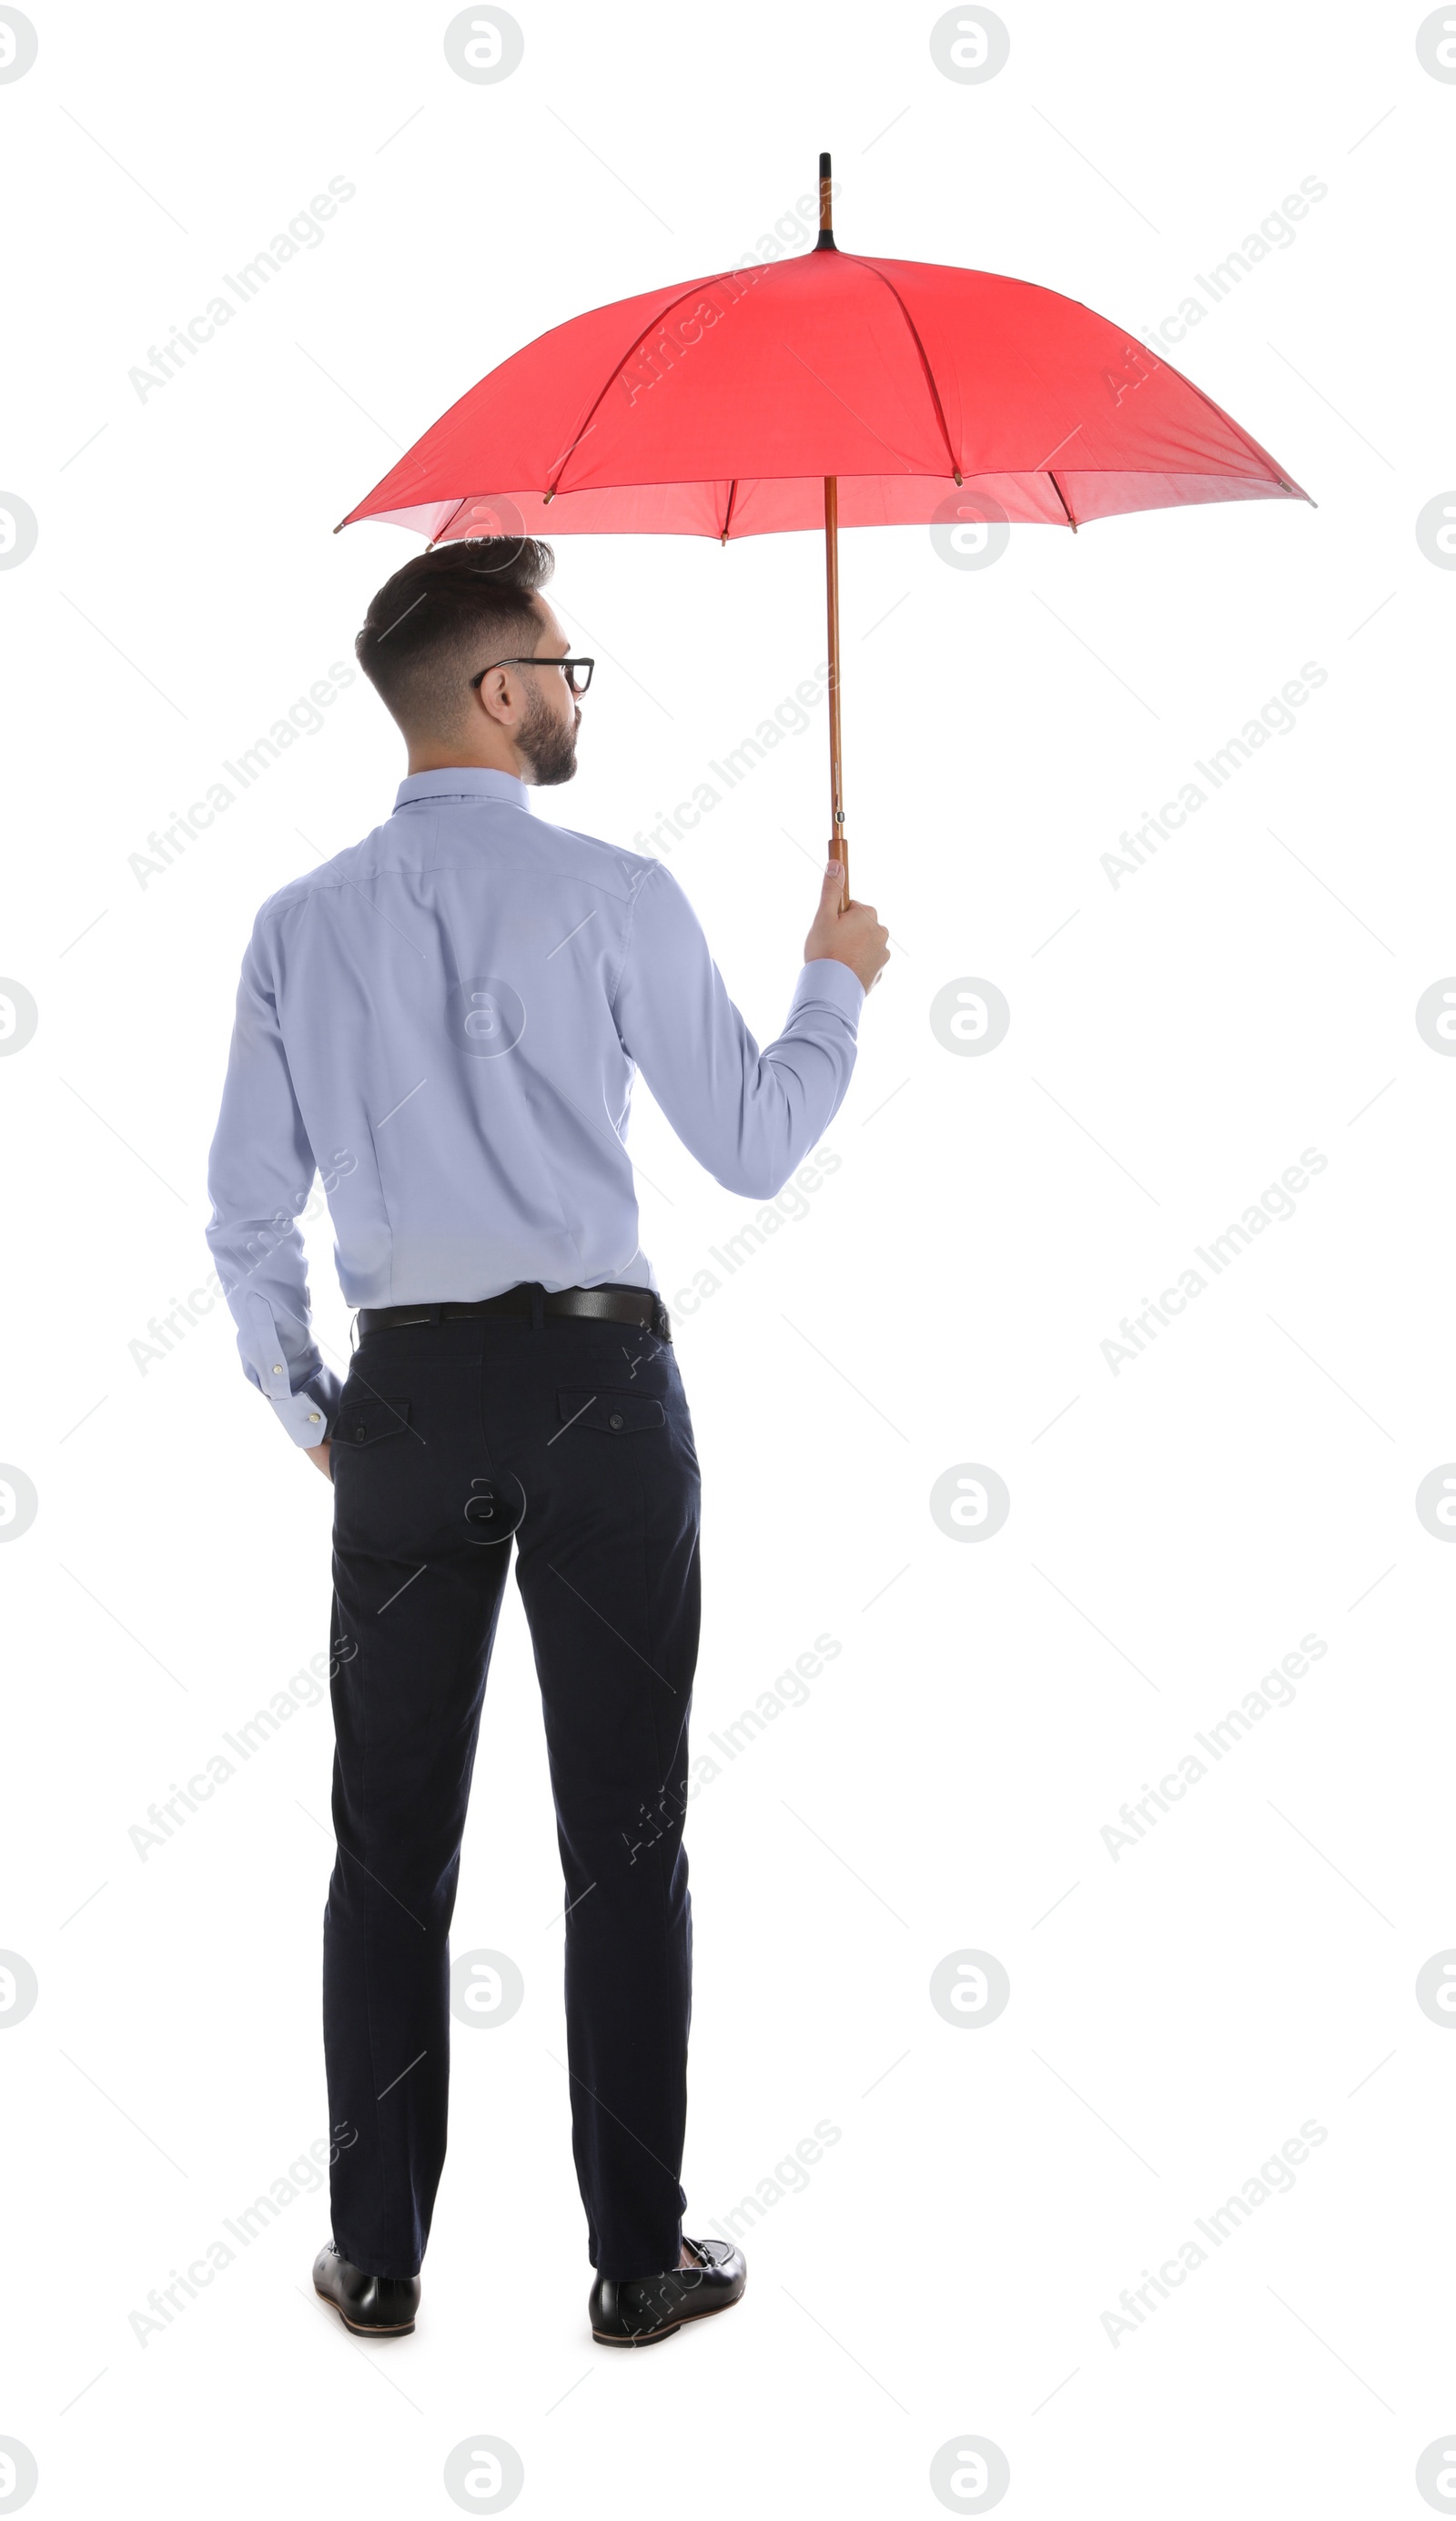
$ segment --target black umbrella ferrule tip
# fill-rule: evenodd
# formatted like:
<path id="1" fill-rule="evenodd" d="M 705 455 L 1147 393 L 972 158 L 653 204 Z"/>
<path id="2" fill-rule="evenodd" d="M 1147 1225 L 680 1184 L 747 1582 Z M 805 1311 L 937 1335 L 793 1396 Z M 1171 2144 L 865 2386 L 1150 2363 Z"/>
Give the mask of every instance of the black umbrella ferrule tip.
<path id="1" fill-rule="evenodd" d="M 826 151 L 819 154 L 820 227 L 814 251 L 836 251 L 831 215 L 832 189 L 831 184 L 831 155 Z"/>

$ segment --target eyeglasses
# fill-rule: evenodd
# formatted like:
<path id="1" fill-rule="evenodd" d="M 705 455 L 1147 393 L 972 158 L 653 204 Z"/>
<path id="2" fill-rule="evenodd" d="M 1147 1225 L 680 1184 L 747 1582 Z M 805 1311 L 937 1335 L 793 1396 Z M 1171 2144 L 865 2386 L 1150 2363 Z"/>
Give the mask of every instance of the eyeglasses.
<path id="1" fill-rule="evenodd" d="M 580 698 L 589 688 L 595 663 L 593 659 L 569 658 L 531 657 L 499 659 L 471 677 L 471 688 L 478 691 L 486 673 L 504 665 L 552 665 L 561 667 L 566 674 L 569 688 L 574 697 Z"/>

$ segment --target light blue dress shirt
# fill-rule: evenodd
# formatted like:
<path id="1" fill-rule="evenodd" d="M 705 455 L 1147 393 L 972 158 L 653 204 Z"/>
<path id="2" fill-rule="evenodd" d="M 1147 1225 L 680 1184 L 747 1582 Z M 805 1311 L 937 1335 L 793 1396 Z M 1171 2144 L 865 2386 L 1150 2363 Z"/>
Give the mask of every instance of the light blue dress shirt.
<path id="1" fill-rule="evenodd" d="M 776 1195 L 839 1110 L 852 1072 L 864 987 L 846 965 L 827 957 L 802 965 L 782 1035 L 762 1053 L 728 995 L 687 894 L 662 863 L 543 820 L 518 778 L 487 768 L 453 768 L 405 778 L 390 818 L 356 846 L 280 890 L 260 909 L 244 962 L 227 1077 L 209 1164 L 209 1245 L 238 1331 L 243 1365 L 299 1445 L 331 1436 L 341 1386 L 313 1341 L 299 1216 L 319 1173 L 331 1210 L 341 1289 L 353 1306 L 479 1300 L 528 1280 L 552 1290 L 613 1282 L 658 1287 L 644 1252 L 626 1136 L 633 1077 L 639 1069 L 678 1137 L 725 1189 L 760 1201 Z"/>

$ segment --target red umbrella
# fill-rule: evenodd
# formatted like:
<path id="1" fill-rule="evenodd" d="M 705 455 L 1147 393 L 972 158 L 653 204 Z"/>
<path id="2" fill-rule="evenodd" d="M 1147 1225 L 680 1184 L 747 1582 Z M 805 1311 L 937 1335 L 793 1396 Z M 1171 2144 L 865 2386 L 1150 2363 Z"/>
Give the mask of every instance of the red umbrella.
<path id="1" fill-rule="evenodd" d="M 1277 462 L 1208 397 L 1142 343 L 1080 303 L 1026 282 L 956 267 L 868 257 L 838 251 L 831 227 L 830 158 L 820 158 L 820 232 L 815 249 L 786 261 L 725 271 L 597 308 L 546 333 L 492 370 L 425 434 L 341 524 L 382 517 L 439 542 L 499 532 L 670 532 L 731 537 L 824 527 L 829 606 L 832 851 L 847 866 L 841 770 L 837 527 L 976 520 L 1079 527 L 1096 519 L 1154 507 L 1306 495 Z"/>

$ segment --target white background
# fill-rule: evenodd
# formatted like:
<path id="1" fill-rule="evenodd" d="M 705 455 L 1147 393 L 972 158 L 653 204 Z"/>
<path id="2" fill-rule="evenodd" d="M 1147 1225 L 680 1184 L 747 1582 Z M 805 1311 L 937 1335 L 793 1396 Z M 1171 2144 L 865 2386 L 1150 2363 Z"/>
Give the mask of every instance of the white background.
<path id="1" fill-rule="evenodd" d="M 7 2032 L 7 2343 L 0 2422 L 40 2463 L 36 2512 L 446 2510 L 445 2456 L 479 2428 L 524 2460 L 523 2512 L 933 2513 L 933 2453 L 981 2435 L 1010 2460 L 1009 2514 L 1419 2513 L 1415 2462 L 1455 2417 L 1449 2036 L 1415 2003 L 1416 1970 L 1452 1943 L 1449 1551 L 1416 1517 L 1416 1485 L 1453 1453 L 1448 1065 L 1417 1033 L 1416 999 L 1456 966 L 1443 740 L 1455 577 L 1421 553 L 1414 521 L 1450 483 L 1445 315 L 1455 90 L 1422 69 L 1406 10 L 1010 6 L 1011 60 L 987 85 L 953 84 L 931 59 L 933 10 L 520 6 L 524 62 L 498 86 L 453 73 L 440 10 L 359 7 L 40 9 L 37 64 L 0 93 L 9 379 L 0 486 L 35 511 L 37 548 L 0 580 L 11 837 L 2 969 L 38 1003 L 34 1041 L 0 1065 L 11 1205 L 1 1455 L 35 1483 L 38 1518 L 0 1557 L 9 1620 L 1 1942 L 38 1973 L 37 2006 Z M 309 1707 L 144 1863 L 127 1833 L 327 1641 L 330 1492 L 245 1384 L 221 1308 L 142 1373 L 130 1344 L 206 1273 L 205 1176 L 243 946 L 259 900 L 382 819 L 403 766 L 396 733 L 362 680 L 180 859 L 143 887 L 127 861 L 338 659 L 413 537 L 334 524 L 477 376 L 578 308 L 746 259 L 834 149 L 842 245 L 1020 274 L 1145 332 L 1310 175 L 1328 196 L 1171 353 L 1318 501 L 1137 516 L 1071 534 L 1022 527 L 990 570 L 945 567 L 923 528 L 846 534 L 842 547 L 850 863 L 893 939 L 831 1144 L 842 1169 L 677 1334 L 705 1483 L 699 1745 L 826 1631 L 842 1652 L 689 1815 L 697 1946 L 686 2228 L 720 2221 L 824 2118 L 841 2139 L 751 2230 L 745 2307 L 644 2357 L 594 2348 L 562 2049 L 560 1881 L 529 1644 L 513 1581 L 490 1680 L 453 1946 L 508 1952 L 527 1982 L 514 2022 L 455 2039 L 452 2137 L 414 2339 L 358 2348 L 308 2291 L 328 2202 L 305 2194 L 145 2345 L 128 2320 L 325 2131 L 317 1970 L 331 1841 L 327 1707 Z M 553 596 L 598 666 L 566 820 L 629 848 L 823 658 L 822 548 L 805 534 L 737 542 L 562 538 Z M 828 834 L 823 710 L 669 855 L 759 1040 L 783 1022 Z M 638 1089 L 643 1239 L 669 1298 L 751 1213 L 698 1170 Z M 1329 679 L 1175 841 L 1115 886 L 1101 858 L 1309 660 Z M 336 175 L 355 196 L 246 312 L 144 402 L 127 376 Z M 1308 1632 L 1329 1650 L 1222 1764 L 1115 1863 L 1101 1833 Z M 1114 1374 L 1101 1345 L 1310 1147 L 1326 1169 L 1154 1346 Z M 1116 2343 L 1102 2318 L 1310 2118 L 1328 2132 L 1297 2178 Z M 930 1029 L 932 998 L 968 975 L 994 981 L 1013 1016 L 993 1055 L 952 1056 Z M 997 1956 L 1013 1992 L 994 2025 L 953 2028 L 929 2001 L 933 1968 L 966 1947 Z M 932 1485 L 958 1463 L 994 1467 L 1011 1491 L 1005 1529 L 968 1547 L 932 1520 Z M 325 1226 L 312 1234 L 320 1336 L 347 1347 Z"/>

